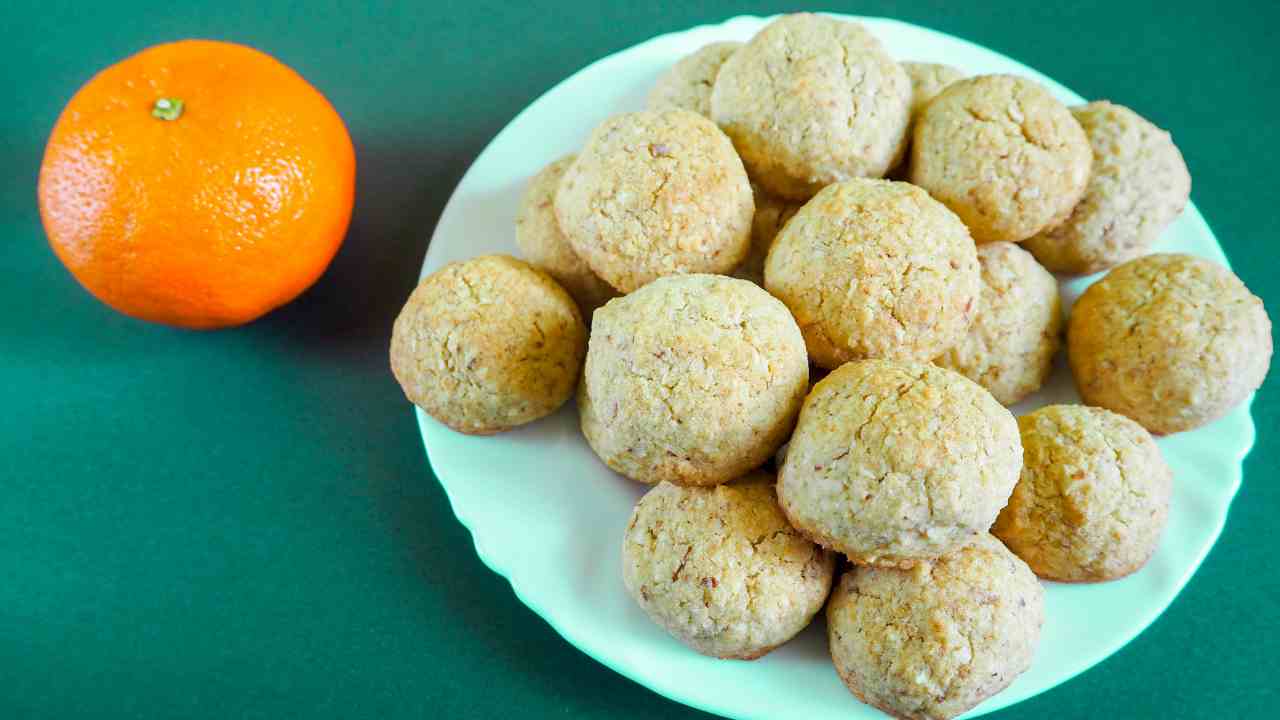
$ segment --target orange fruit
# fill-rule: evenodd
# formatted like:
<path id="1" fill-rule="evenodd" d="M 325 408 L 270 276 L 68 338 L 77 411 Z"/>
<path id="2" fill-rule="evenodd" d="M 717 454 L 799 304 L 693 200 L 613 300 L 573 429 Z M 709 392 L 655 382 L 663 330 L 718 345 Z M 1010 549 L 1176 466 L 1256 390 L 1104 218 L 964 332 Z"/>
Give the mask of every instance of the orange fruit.
<path id="1" fill-rule="evenodd" d="M 246 323 L 295 298 L 321 276 L 342 242 L 353 210 L 355 151 L 344 123 L 326 99 L 293 70 L 258 50 L 227 42 L 189 40 L 151 47 L 98 73 L 75 94 L 57 121 L 45 150 L 38 187 L 40 213 L 52 250 L 91 294 L 116 310 L 140 319 L 193 328 L 216 328 Z"/>

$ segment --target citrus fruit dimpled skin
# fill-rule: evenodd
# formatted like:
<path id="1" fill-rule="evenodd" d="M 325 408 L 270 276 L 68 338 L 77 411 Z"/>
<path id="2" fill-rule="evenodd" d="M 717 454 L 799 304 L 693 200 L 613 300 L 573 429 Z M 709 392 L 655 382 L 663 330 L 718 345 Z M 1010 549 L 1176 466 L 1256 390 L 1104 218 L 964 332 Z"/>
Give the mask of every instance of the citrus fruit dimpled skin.
<path id="1" fill-rule="evenodd" d="M 151 47 L 100 72 L 74 95 L 57 122 L 47 145 L 38 185 L 40 212 L 52 248 L 76 279 L 97 298 L 122 313 L 146 320 L 194 328 L 216 328 L 246 323 L 293 299 L 319 278 L 342 242 L 351 215 L 356 157 L 346 126 L 328 101 L 293 70 L 258 50 L 226 42 L 190 40 Z"/>

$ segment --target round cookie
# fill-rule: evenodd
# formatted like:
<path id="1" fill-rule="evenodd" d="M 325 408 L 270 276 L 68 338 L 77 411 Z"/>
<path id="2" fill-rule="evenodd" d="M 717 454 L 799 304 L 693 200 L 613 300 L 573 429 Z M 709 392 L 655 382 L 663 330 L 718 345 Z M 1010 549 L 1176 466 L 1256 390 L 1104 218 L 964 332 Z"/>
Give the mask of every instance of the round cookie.
<path id="1" fill-rule="evenodd" d="M 424 278 L 411 295 L 394 323 L 390 348 L 391 369 L 409 400 L 439 421 L 457 431 L 470 434 L 492 434 L 547 416 L 561 406 L 573 392 L 586 353 L 587 333 L 579 309 L 569 295 L 547 275 L 525 263 L 504 255 L 490 255 L 448 264 Z"/>
<path id="2" fill-rule="evenodd" d="M 765 287 L 789 307 L 803 331 L 812 361 L 828 370 L 858 359 L 931 360 L 963 338 L 980 306 L 980 276 L 975 247 L 962 221 L 922 190 L 906 183 L 879 180 L 857 179 L 828 186 L 800 209 L 777 236 L 765 262 Z"/>
<path id="3" fill-rule="evenodd" d="M 677 62 L 657 80 L 648 97 L 648 107 L 653 110 L 682 109 L 710 117 L 710 97 L 714 83 L 721 67 L 728 58 L 743 45 L 739 42 L 716 42 L 708 44 Z"/>
<path id="4" fill-rule="evenodd" d="M 1272 352 L 1271 324 L 1263 304 L 1229 269 L 1208 260 L 1184 254 L 1153 254 L 1120 265 L 1086 290 L 1072 309 L 1068 326 L 1068 359 L 1083 401 L 1129 416 L 1154 433 L 1163 435 L 1192 429 L 1219 418 L 1259 387 L 1268 370 Z"/>
<path id="5" fill-rule="evenodd" d="M 769 191 L 787 199 L 804 200 L 828 184 L 856 177 L 879 177 L 897 163 L 905 148 L 912 85 L 901 67 L 891 59 L 877 39 L 859 24 L 810 14 L 792 14 L 771 22 L 723 64 L 711 96 L 712 117 L 732 139 L 752 177 Z"/>
<path id="6" fill-rule="evenodd" d="M 910 110 L 912 119 L 917 118 L 925 106 L 950 84 L 963 78 L 965 74 L 956 68 L 945 64 L 909 61 L 900 63 L 910 80 L 912 88 L 912 96 Z"/>
<path id="7" fill-rule="evenodd" d="M 914 128 L 910 164 L 910 182 L 919 185 L 961 217 L 977 242 L 1003 241 L 1020 242 L 1065 220 L 1084 193 L 1093 157 L 1086 135 L 1072 114 L 1044 88 L 1030 79 L 1007 75 L 988 75 L 960 80 L 947 86 L 924 110 Z"/>
<path id="8" fill-rule="evenodd" d="M 746 258 L 734 271 L 734 277 L 749 280 L 763 287 L 764 283 L 764 266 L 767 255 L 777 235 L 786 223 L 800 208 L 801 204 L 779 198 L 768 193 L 757 185 L 753 185 L 755 204 L 755 214 L 753 218 L 750 250 Z"/>
<path id="9" fill-rule="evenodd" d="M 1031 667 L 1044 619 L 1043 589 L 1028 566 L 986 532 L 969 545 L 940 559 L 907 571 L 857 567 L 844 574 L 833 591 L 827 612 L 830 653 L 840 678 L 856 698 L 897 718 L 913 720 L 948 720 L 1007 688 L 1017 676 Z"/>
<path id="10" fill-rule="evenodd" d="M 790 434 L 808 386 L 808 365 L 802 335 L 785 306 L 759 287 L 747 281 L 716 275 L 685 275 L 662 278 L 626 296 L 613 300 L 595 313 L 578 403 L 583 433 L 593 450 L 612 469 L 639 482 L 708 485 L 726 482 L 764 464 Z"/>
<path id="11" fill-rule="evenodd" d="M 544 271 L 559 283 L 577 302 L 584 316 L 589 318 L 594 309 L 616 295 L 614 289 L 594 274 L 575 252 L 560 228 L 554 212 L 554 196 L 564 173 L 576 156 L 570 155 L 553 161 L 532 177 L 520 202 L 516 219 L 516 243 L 525 259 L 533 266 Z"/>
<path id="12" fill-rule="evenodd" d="M 1052 370 L 1053 358 L 1061 344 L 1062 322 L 1061 302 L 1056 279 L 1026 251 L 1012 243 L 995 242 L 981 245 L 977 250 L 982 282 L 980 309 L 966 336 L 956 345 L 935 360 L 935 364 L 955 370 L 987 389 L 1002 404 L 1011 406 L 1042 387 Z"/>
<path id="13" fill-rule="evenodd" d="M 797 528 L 826 548 L 841 551 L 857 564 L 906 567 L 953 551 L 988 531 L 1017 481 L 1022 462 L 1022 450 L 1014 417 L 982 388 L 957 373 L 928 364 L 872 360 L 845 364 L 817 384 L 805 401 L 779 475 L 778 496 L 784 511 Z"/>
<path id="14" fill-rule="evenodd" d="M 749 660 L 759 658 L 798 634 L 822 607 L 830 590 L 836 558 L 791 528 L 777 504 L 771 476 L 756 472 L 739 481 L 712 487 L 687 487 L 663 483 L 648 491 L 635 507 L 625 534 L 622 550 L 623 582 L 629 594 L 654 623 L 702 655 Z"/>
<path id="15" fill-rule="evenodd" d="M 727 273 L 747 255 L 754 209 L 751 188 L 742 164 L 727 137 L 706 118 L 685 110 L 631 112 L 610 117 L 595 129 L 575 162 L 566 171 L 554 201 L 556 218 L 575 251 L 597 275 L 621 292 L 629 292 L 660 276 L 684 273 Z"/>
<path id="16" fill-rule="evenodd" d="M 1103 100 L 1070 109 L 1083 128 L 1093 149 L 1093 168 L 1083 197 L 1063 224 L 1026 240 L 1026 245 L 1047 268 L 1056 271 L 1076 274 L 1095 273 L 1144 254 L 1168 225 L 1180 214 L 1188 201 L 1191 181 L 1185 162 L 1170 135 L 1129 109 Z"/>
<path id="17" fill-rule="evenodd" d="M 1167 520 L 1172 474 L 1150 434 L 1134 421 L 1105 409 L 1076 405 L 1050 405 L 1018 418 L 1024 452 L 1022 476 L 991 531 L 1041 577 L 1068 582 L 1095 582 L 1119 578 L 1140 569 L 1154 553 Z"/>

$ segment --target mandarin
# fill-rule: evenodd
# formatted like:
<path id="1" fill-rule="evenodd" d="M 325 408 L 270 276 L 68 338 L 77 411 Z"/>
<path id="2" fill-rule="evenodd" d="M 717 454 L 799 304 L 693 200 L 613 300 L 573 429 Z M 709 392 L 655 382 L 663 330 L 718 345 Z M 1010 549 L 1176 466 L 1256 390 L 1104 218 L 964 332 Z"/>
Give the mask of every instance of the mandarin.
<path id="1" fill-rule="evenodd" d="M 293 70 L 261 51 L 228 42 L 188 40 L 151 47 L 98 73 L 75 94 L 54 126 L 41 167 L 38 190 L 41 217 L 53 251 L 87 290 L 115 310 L 140 319 L 192 328 L 218 328 L 246 323 L 292 300 L 320 277 L 343 241 L 352 211 L 355 175 L 354 148 L 344 123 L 326 99 Z"/>

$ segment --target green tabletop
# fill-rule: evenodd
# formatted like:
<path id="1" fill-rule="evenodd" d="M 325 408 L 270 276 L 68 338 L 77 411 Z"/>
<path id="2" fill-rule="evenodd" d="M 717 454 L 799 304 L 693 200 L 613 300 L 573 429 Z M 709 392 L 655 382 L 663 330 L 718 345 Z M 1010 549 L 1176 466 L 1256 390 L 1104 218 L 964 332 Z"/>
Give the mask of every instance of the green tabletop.
<path id="1" fill-rule="evenodd" d="M 23 1 L 0 10 L 0 65 L 3 69 L 0 164 L 9 173 L 0 190 L 0 572 L 0 718 L 148 718 L 693 717 L 698 715 L 604 669 L 563 641 L 479 561 L 426 462 L 412 413 L 386 367 L 391 321 L 411 288 L 440 210 L 470 161 L 511 117 L 555 82 L 595 59 L 661 33 L 746 13 L 773 13 L 794 5 L 694 1 L 671 8 L 501 2 L 414 3 L 78 2 Z M 358 153 L 358 196 L 350 234 L 329 272 L 301 299 L 250 326 L 209 334 L 133 322 L 93 301 L 58 263 L 44 241 L 34 199 L 42 146 L 62 104 L 97 70 L 153 43 L 194 36 L 235 40 L 264 49 L 298 70 L 329 97 L 350 126 Z M 1275 250 L 1280 233 L 1279 13 L 1275 2 L 956 2 L 861 1 L 830 9 L 901 18 L 978 42 L 1031 65 L 1086 96 L 1122 101 L 1171 130 L 1192 169 L 1195 199 L 1242 277 L 1280 319 Z M 1277 372 L 1253 405 L 1260 436 L 1223 536 L 1189 586 L 1153 626 L 1111 659 L 1063 686 L 1001 713 L 1006 718 L 1275 716 L 1280 586 L 1273 514 L 1280 509 Z"/>

